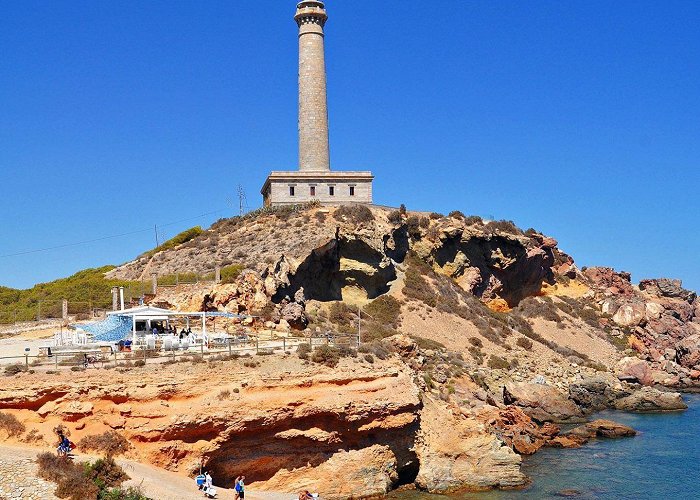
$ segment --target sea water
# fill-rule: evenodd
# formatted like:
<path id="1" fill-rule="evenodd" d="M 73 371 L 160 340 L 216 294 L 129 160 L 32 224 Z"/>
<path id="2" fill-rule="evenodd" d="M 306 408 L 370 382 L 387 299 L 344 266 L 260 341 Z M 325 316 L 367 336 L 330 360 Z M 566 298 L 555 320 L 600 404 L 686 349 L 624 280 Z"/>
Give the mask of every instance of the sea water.
<path id="1" fill-rule="evenodd" d="M 533 456 L 524 457 L 523 470 L 532 480 L 532 485 L 523 490 L 457 494 L 450 496 L 432 495 L 416 492 L 397 493 L 392 498 L 404 500 L 441 500 L 467 499 L 482 500 L 537 499 L 569 497 L 583 499 L 700 499 L 700 395 L 685 396 L 689 408 L 686 412 L 652 413 L 641 414 L 607 411 L 597 414 L 595 418 L 606 418 L 631 426 L 638 431 L 637 437 L 614 439 L 595 439 L 579 449 L 565 449 L 543 448 Z"/>

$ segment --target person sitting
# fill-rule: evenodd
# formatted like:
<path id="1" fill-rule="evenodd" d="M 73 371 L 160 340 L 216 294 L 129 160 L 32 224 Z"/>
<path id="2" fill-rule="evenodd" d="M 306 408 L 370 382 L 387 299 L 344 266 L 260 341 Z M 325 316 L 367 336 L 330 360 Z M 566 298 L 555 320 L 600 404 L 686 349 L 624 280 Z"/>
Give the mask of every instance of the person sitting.
<path id="1" fill-rule="evenodd" d="M 298 499 L 301 500 L 310 500 L 314 499 L 313 495 L 307 490 L 303 491 L 305 492 L 300 493 Z"/>

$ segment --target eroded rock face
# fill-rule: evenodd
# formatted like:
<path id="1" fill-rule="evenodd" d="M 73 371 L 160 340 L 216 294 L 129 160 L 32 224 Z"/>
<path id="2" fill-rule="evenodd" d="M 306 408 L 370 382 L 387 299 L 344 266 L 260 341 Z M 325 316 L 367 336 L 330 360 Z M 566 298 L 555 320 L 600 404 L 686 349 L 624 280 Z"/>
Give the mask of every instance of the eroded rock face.
<path id="1" fill-rule="evenodd" d="M 477 418 L 487 426 L 493 433 L 497 435 L 516 452 L 522 455 L 531 455 L 542 447 L 547 445 L 550 440 L 560 432 L 559 426 L 547 422 L 541 426 L 536 423 L 517 406 L 509 406 L 502 408 L 487 406 L 479 412 Z"/>
<path id="2" fill-rule="evenodd" d="M 526 478 L 520 470 L 521 457 L 494 435 L 483 432 L 483 426 L 473 417 L 468 417 L 452 411 L 443 403 L 426 398 L 421 413 L 421 426 L 416 443 L 416 453 L 420 463 L 420 469 L 415 481 L 419 487 L 431 492 L 446 492 L 468 486 L 472 488 L 513 487 L 525 484 Z"/>
<path id="3" fill-rule="evenodd" d="M 370 299 L 387 292 L 397 276 L 397 267 L 411 249 L 437 270 L 452 277 L 465 289 L 486 300 L 503 299 L 513 307 L 523 298 L 539 293 L 543 282 L 554 283 L 554 267 L 563 274 L 575 274 L 576 269 L 571 258 L 556 248 L 557 240 L 535 233 L 525 235 L 509 223 L 483 223 L 472 218 L 411 216 L 394 218 L 388 210 L 372 207 L 362 220 L 335 216 L 334 209 L 311 209 L 297 214 L 280 216 L 270 215 L 249 219 L 221 221 L 196 239 L 174 248 L 139 258 L 108 273 L 109 278 L 138 279 L 150 276 L 151 271 L 161 275 L 179 272 L 203 272 L 221 260 L 244 263 L 262 273 L 265 294 L 278 303 L 285 297 L 291 297 L 302 287 L 308 300 L 331 301 L 343 299 L 344 293 L 361 294 Z M 239 312 L 249 305 L 248 296 L 238 286 L 214 291 L 207 297 L 199 297 L 206 307 Z M 188 305 L 200 305 L 194 296 Z"/>

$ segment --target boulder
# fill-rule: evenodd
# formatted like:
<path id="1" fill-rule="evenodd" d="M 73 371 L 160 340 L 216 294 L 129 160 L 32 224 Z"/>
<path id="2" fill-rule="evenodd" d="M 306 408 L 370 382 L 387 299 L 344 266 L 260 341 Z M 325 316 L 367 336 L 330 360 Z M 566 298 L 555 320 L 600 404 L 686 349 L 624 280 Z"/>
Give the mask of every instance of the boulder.
<path id="1" fill-rule="evenodd" d="M 570 430 L 567 434 L 582 436 L 589 438 L 599 437 L 610 438 L 615 438 L 635 436 L 636 432 L 633 428 L 610 420 L 602 419 L 597 419 Z"/>
<path id="2" fill-rule="evenodd" d="M 550 385 L 521 382 L 508 382 L 503 389 L 503 399 L 505 404 L 518 406 L 529 416 L 537 422 L 554 422 L 558 423 L 583 421 L 583 414 L 580 408 L 557 389 Z"/>
<path id="3" fill-rule="evenodd" d="M 564 448 L 576 448 L 581 446 L 586 443 L 591 439 L 596 437 L 611 438 L 628 437 L 636 435 L 636 431 L 630 427 L 609 420 L 599 419 L 587 423 L 555 437 L 548 443 L 548 446 Z"/>
<path id="4" fill-rule="evenodd" d="M 615 372 L 620 380 L 632 382 L 637 382 L 644 385 L 649 385 L 653 383 L 652 369 L 647 362 L 635 357 L 625 357 L 619 361 L 615 368 Z"/>
<path id="5" fill-rule="evenodd" d="M 640 281 L 639 285 L 639 289 L 651 295 L 655 295 L 660 297 L 677 298 L 691 303 L 696 297 L 696 293 L 685 289 L 682 286 L 682 281 L 677 279 L 660 278 L 662 279 L 645 279 Z"/>
<path id="6" fill-rule="evenodd" d="M 281 311 L 281 318 L 287 322 L 292 328 L 299 330 L 305 329 L 308 325 L 308 318 L 306 317 L 304 305 L 296 302 L 291 302 L 285 305 L 284 305 Z"/>
<path id="7" fill-rule="evenodd" d="M 621 305 L 612 318 L 615 323 L 621 326 L 635 326 L 641 323 L 645 319 L 646 311 L 644 304 L 636 303 L 626 303 L 628 304 Z"/>
<path id="8" fill-rule="evenodd" d="M 647 302 L 645 305 L 645 314 L 647 319 L 659 319 L 665 311 L 664 306 L 658 303 L 654 302 Z"/>
<path id="9" fill-rule="evenodd" d="M 587 377 L 580 381 L 569 385 L 569 398 L 582 408 L 584 411 L 589 412 L 599 411 L 609 407 L 611 403 L 617 396 L 616 392 L 612 386 L 614 381 L 601 376 L 596 376 L 592 377 Z"/>
<path id="10" fill-rule="evenodd" d="M 620 296 L 631 297 L 635 295 L 635 291 L 631 283 L 631 274 L 624 272 L 616 272 L 614 269 L 605 267 L 589 267 L 582 273 L 592 284 L 596 288 L 601 290 L 609 296 Z"/>
<path id="11" fill-rule="evenodd" d="M 614 404 L 615 408 L 619 410 L 642 412 L 668 411 L 683 410 L 688 408 L 679 393 L 667 392 L 663 392 L 650 387 L 645 387 L 628 396 L 617 400 Z"/>

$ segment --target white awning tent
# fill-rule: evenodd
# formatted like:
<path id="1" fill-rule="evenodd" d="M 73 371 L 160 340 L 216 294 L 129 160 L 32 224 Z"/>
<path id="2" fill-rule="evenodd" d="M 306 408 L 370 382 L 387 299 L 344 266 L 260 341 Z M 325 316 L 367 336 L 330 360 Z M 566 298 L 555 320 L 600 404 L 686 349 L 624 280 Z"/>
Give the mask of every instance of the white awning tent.
<path id="1" fill-rule="evenodd" d="M 107 316 L 118 316 L 131 318 L 133 342 L 137 341 L 137 332 L 136 327 L 137 321 L 145 321 L 149 330 L 152 326 L 152 322 L 159 321 L 165 321 L 169 322 L 172 319 L 180 317 L 186 319 L 189 327 L 189 318 L 200 318 L 202 322 L 202 337 L 204 342 L 207 342 L 206 322 L 207 316 L 207 312 L 187 312 L 175 311 L 149 306 L 139 306 L 132 308 L 108 312 Z M 216 317 L 221 313 L 209 313 L 209 317 Z"/>

